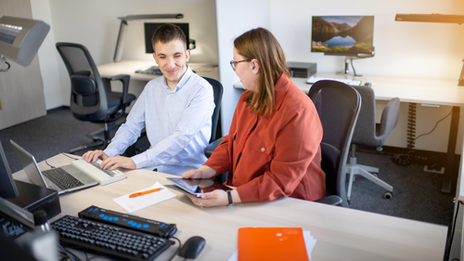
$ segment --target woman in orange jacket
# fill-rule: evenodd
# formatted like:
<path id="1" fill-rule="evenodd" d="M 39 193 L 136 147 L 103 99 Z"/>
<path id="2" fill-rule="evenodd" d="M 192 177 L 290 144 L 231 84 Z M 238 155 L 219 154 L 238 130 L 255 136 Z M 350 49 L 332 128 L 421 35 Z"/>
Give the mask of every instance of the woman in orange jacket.
<path id="1" fill-rule="evenodd" d="M 236 107 L 229 132 L 205 164 L 196 170 L 191 170 L 183 174 L 182 178 L 211 178 L 229 170 L 227 184 L 237 188 L 227 192 L 218 189 L 204 194 L 199 198 L 190 197 L 195 205 L 208 207 L 230 205 L 235 203 L 259 201 L 270 201 L 282 196 L 314 201 L 325 196 L 325 174 L 321 168 L 321 155 L 320 144 L 323 133 L 322 126 L 316 109 L 310 98 L 291 81 L 282 48 L 274 36 L 267 29 L 257 28 L 244 33 L 234 40 L 233 59 L 230 63 L 246 90 L 242 95 Z"/>

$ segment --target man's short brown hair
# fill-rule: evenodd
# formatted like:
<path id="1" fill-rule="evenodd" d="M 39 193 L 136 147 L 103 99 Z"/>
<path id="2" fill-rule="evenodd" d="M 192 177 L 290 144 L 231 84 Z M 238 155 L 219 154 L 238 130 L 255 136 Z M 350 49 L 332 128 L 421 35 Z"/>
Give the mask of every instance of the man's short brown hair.
<path id="1" fill-rule="evenodd" d="M 151 41 L 152 42 L 153 50 L 155 50 L 155 43 L 160 42 L 164 44 L 175 40 L 181 40 L 184 44 L 184 45 L 187 49 L 187 40 L 185 35 L 181 28 L 179 26 L 172 24 L 163 24 L 157 28 L 153 34 Z"/>

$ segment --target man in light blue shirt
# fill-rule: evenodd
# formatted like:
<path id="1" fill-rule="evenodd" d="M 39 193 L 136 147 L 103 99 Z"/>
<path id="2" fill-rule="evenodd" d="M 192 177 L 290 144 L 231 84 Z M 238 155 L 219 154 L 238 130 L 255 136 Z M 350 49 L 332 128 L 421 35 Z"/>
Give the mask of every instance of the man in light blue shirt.
<path id="1" fill-rule="evenodd" d="M 120 127 L 109 145 L 104 151 L 98 150 L 86 152 L 82 157 L 88 162 L 101 158 L 103 162 L 100 168 L 107 169 L 114 169 L 119 167 L 128 169 L 145 168 L 156 169 L 160 172 L 180 175 L 190 169 L 195 169 L 202 165 L 206 160 L 204 149 L 208 144 L 211 134 L 211 119 L 214 107 L 214 102 L 212 86 L 204 79 L 193 72 L 186 63 L 189 59 L 191 53 L 186 47 L 186 38 L 179 26 L 167 24 L 159 27 L 153 36 L 152 41 L 154 48 L 153 56 L 163 75 L 149 82 L 145 87 L 130 112 L 125 123 Z M 117 156 L 124 152 L 128 147 L 136 142 L 143 128 L 146 128 L 147 137 L 151 145 L 148 150 L 132 157 Z"/>

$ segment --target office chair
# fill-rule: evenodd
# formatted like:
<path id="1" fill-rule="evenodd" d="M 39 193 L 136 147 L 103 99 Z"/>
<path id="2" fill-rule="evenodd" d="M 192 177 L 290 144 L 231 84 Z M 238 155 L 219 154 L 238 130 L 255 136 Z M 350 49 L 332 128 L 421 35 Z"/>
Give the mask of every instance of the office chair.
<path id="1" fill-rule="evenodd" d="M 350 147 L 352 137 L 358 117 L 361 105 L 361 97 L 355 89 L 343 83 L 329 80 L 321 80 L 312 85 L 308 93 L 308 95 L 314 103 L 318 112 L 323 128 L 323 138 L 321 144 L 322 161 L 321 164 L 326 176 L 326 197 L 316 201 L 322 203 L 341 206 L 348 207 L 348 203 L 345 190 L 346 182 L 346 174 L 345 167 Z"/>
<path id="2" fill-rule="evenodd" d="M 223 85 L 218 81 L 214 79 L 206 77 L 202 77 L 206 80 L 212 85 L 213 89 L 215 106 L 212 117 L 212 126 L 211 137 L 209 142 L 211 143 L 217 139 L 218 137 L 216 136 L 222 136 L 222 133 L 218 133 L 218 126 L 220 109 L 222 101 L 223 91 Z"/>
<path id="3" fill-rule="evenodd" d="M 70 150 L 71 153 L 90 148 L 99 147 L 105 148 L 110 141 L 110 124 L 114 127 L 114 122 L 125 115 L 125 110 L 136 97 L 128 92 L 128 88 L 130 77 L 129 75 L 118 75 L 106 78 L 101 77 L 93 60 L 87 48 L 79 44 L 58 42 L 56 47 L 64 62 L 69 74 L 71 82 L 71 86 L 70 109 L 76 119 L 83 121 L 88 121 L 96 123 L 104 123 L 104 139 L 93 137 L 95 142 L 90 145 L 83 146 Z M 122 92 L 113 92 L 111 89 L 111 81 L 120 80 L 122 84 Z"/>
<path id="4" fill-rule="evenodd" d="M 384 198 L 389 199 L 392 197 L 393 187 L 380 179 L 372 173 L 379 174 L 379 169 L 374 167 L 357 164 L 356 151 L 356 144 L 372 147 L 376 147 L 378 152 L 382 150 L 382 146 L 391 132 L 396 126 L 398 121 L 400 104 L 399 98 L 392 98 L 387 104 L 382 113 L 380 124 L 376 124 L 375 119 L 375 94 L 370 85 L 365 86 L 356 86 L 354 87 L 361 95 L 363 102 L 363 106 L 360 112 L 359 120 L 356 125 L 352 140 L 352 149 L 350 158 L 346 168 L 346 173 L 350 174 L 347 195 L 347 199 L 350 200 L 353 183 L 356 175 L 362 176 L 387 190 L 383 196 Z"/>
<path id="5" fill-rule="evenodd" d="M 218 126 L 220 126 L 219 117 L 220 109 L 222 101 L 223 91 L 223 87 L 220 82 L 216 80 L 211 78 L 203 77 L 212 85 L 214 93 L 214 98 L 215 108 L 213 112 L 212 119 L 212 130 L 211 134 L 210 143 L 205 149 L 205 154 L 208 159 L 214 150 L 219 144 L 222 140 L 222 133 L 218 133 Z M 227 179 L 228 172 L 216 176 L 215 180 L 224 183 Z"/>

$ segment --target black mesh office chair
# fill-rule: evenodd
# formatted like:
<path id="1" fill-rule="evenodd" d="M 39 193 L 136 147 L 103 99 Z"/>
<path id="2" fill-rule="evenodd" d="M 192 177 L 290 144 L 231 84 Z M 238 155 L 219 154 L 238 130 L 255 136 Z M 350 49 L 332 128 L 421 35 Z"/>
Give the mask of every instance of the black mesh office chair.
<path id="1" fill-rule="evenodd" d="M 61 56 L 69 73 L 71 84 L 71 88 L 70 109 L 76 119 L 83 121 L 88 121 L 96 123 L 104 123 L 105 127 L 104 132 L 104 138 L 99 141 L 97 137 L 93 137 L 95 142 L 93 144 L 76 148 L 69 151 L 72 153 L 85 149 L 97 147 L 101 146 L 103 149 L 109 143 L 110 139 L 110 123 L 115 124 L 113 123 L 125 114 L 125 110 L 136 97 L 128 92 L 128 88 L 130 75 L 118 75 L 106 78 L 101 77 L 93 60 L 89 52 L 85 46 L 74 43 L 65 43 L 61 42 L 56 44 L 57 49 Z M 111 82 L 116 80 L 121 81 L 123 86 L 122 92 L 113 92 L 111 89 Z"/>
<path id="2" fill-rule="evenodd" d="M 322 123 L 323 129 L 323 139 L 321 143 L 322 161 L 321 165 L 326 175 L 326 197 L 316 201 L 327 204 L 344 206 L 348 207 L 345 188 L 346 184 L 346 174 L 345 167 L 355 126 L 359 113 L 361 105 L 361 97 L 355 89 L 341 82 L 325 80 L 314 83 L 308 93 L 315 105 Z"/>
<path id="3" fill-rule="evenodd" d="M 214 150 L 219 144 L 222 140 L 222 133 L 218 133 L 218 126 L 220 126 L 219 117 L 220 109 L 222 101 L 223 92 L 223 88 L 222 84 L 218 81 L 214 79 L 203 77 L 213 86 L 214 96 L 215 107 L 212 118 L 212 130 L 211 134 L 210 143 L 205 149 L 205 155 L 209 158 Z M 228 172 L 216 176 L 215 180 L 224 183 L 227 179 Z"/>
<path id="4" fill-rule="evenodd" d="M 400 101 L 399 98 L 392 98 L 387 104 L 382 113 L 380 124 L 376 124 L 375 117 L 375 93 L 369 84 L 368 86 L 356 86 L 354 87 L 361 95 L 363 102 L 363 106 L 360 112 L 359 120 L 356 126 L 352 140 L 352 147 L 349 162 L 346 167 L 346 172 L 350 175 L 347 194 L 347 199 L 350 200 L 353 183 L 356 175 L 360 175 L 387 190 L 382 197 L 389 199 L 392 197 L 393 187 L 382 180 L 372 173 L 379 174 L 379 169 L 374 167 L 357 164 L 356 151 L 356 144 L 377 148 L 377 151 L 381 151 L 382 147 L 390 133 L 396 126 L 398 121 L 400 105 Z"/>
<path id="5" fill-rule="evenodd" d="M 210 142 L 211 143 L 217 139 L 218 138 L 217 136 L 221 137 L 222 133 L 218 132 L 218 126 L 220 126 L 219 119 L 220 109 L 222 101 L 223 91 L 223 85 L 218 81 L 214 79 L 206 77 L 202 77 L 206 80 L 212 85 L 214 94 L 214 98 L 215 108 L 213 112 L 212 119 L 212 128 Z"/>

